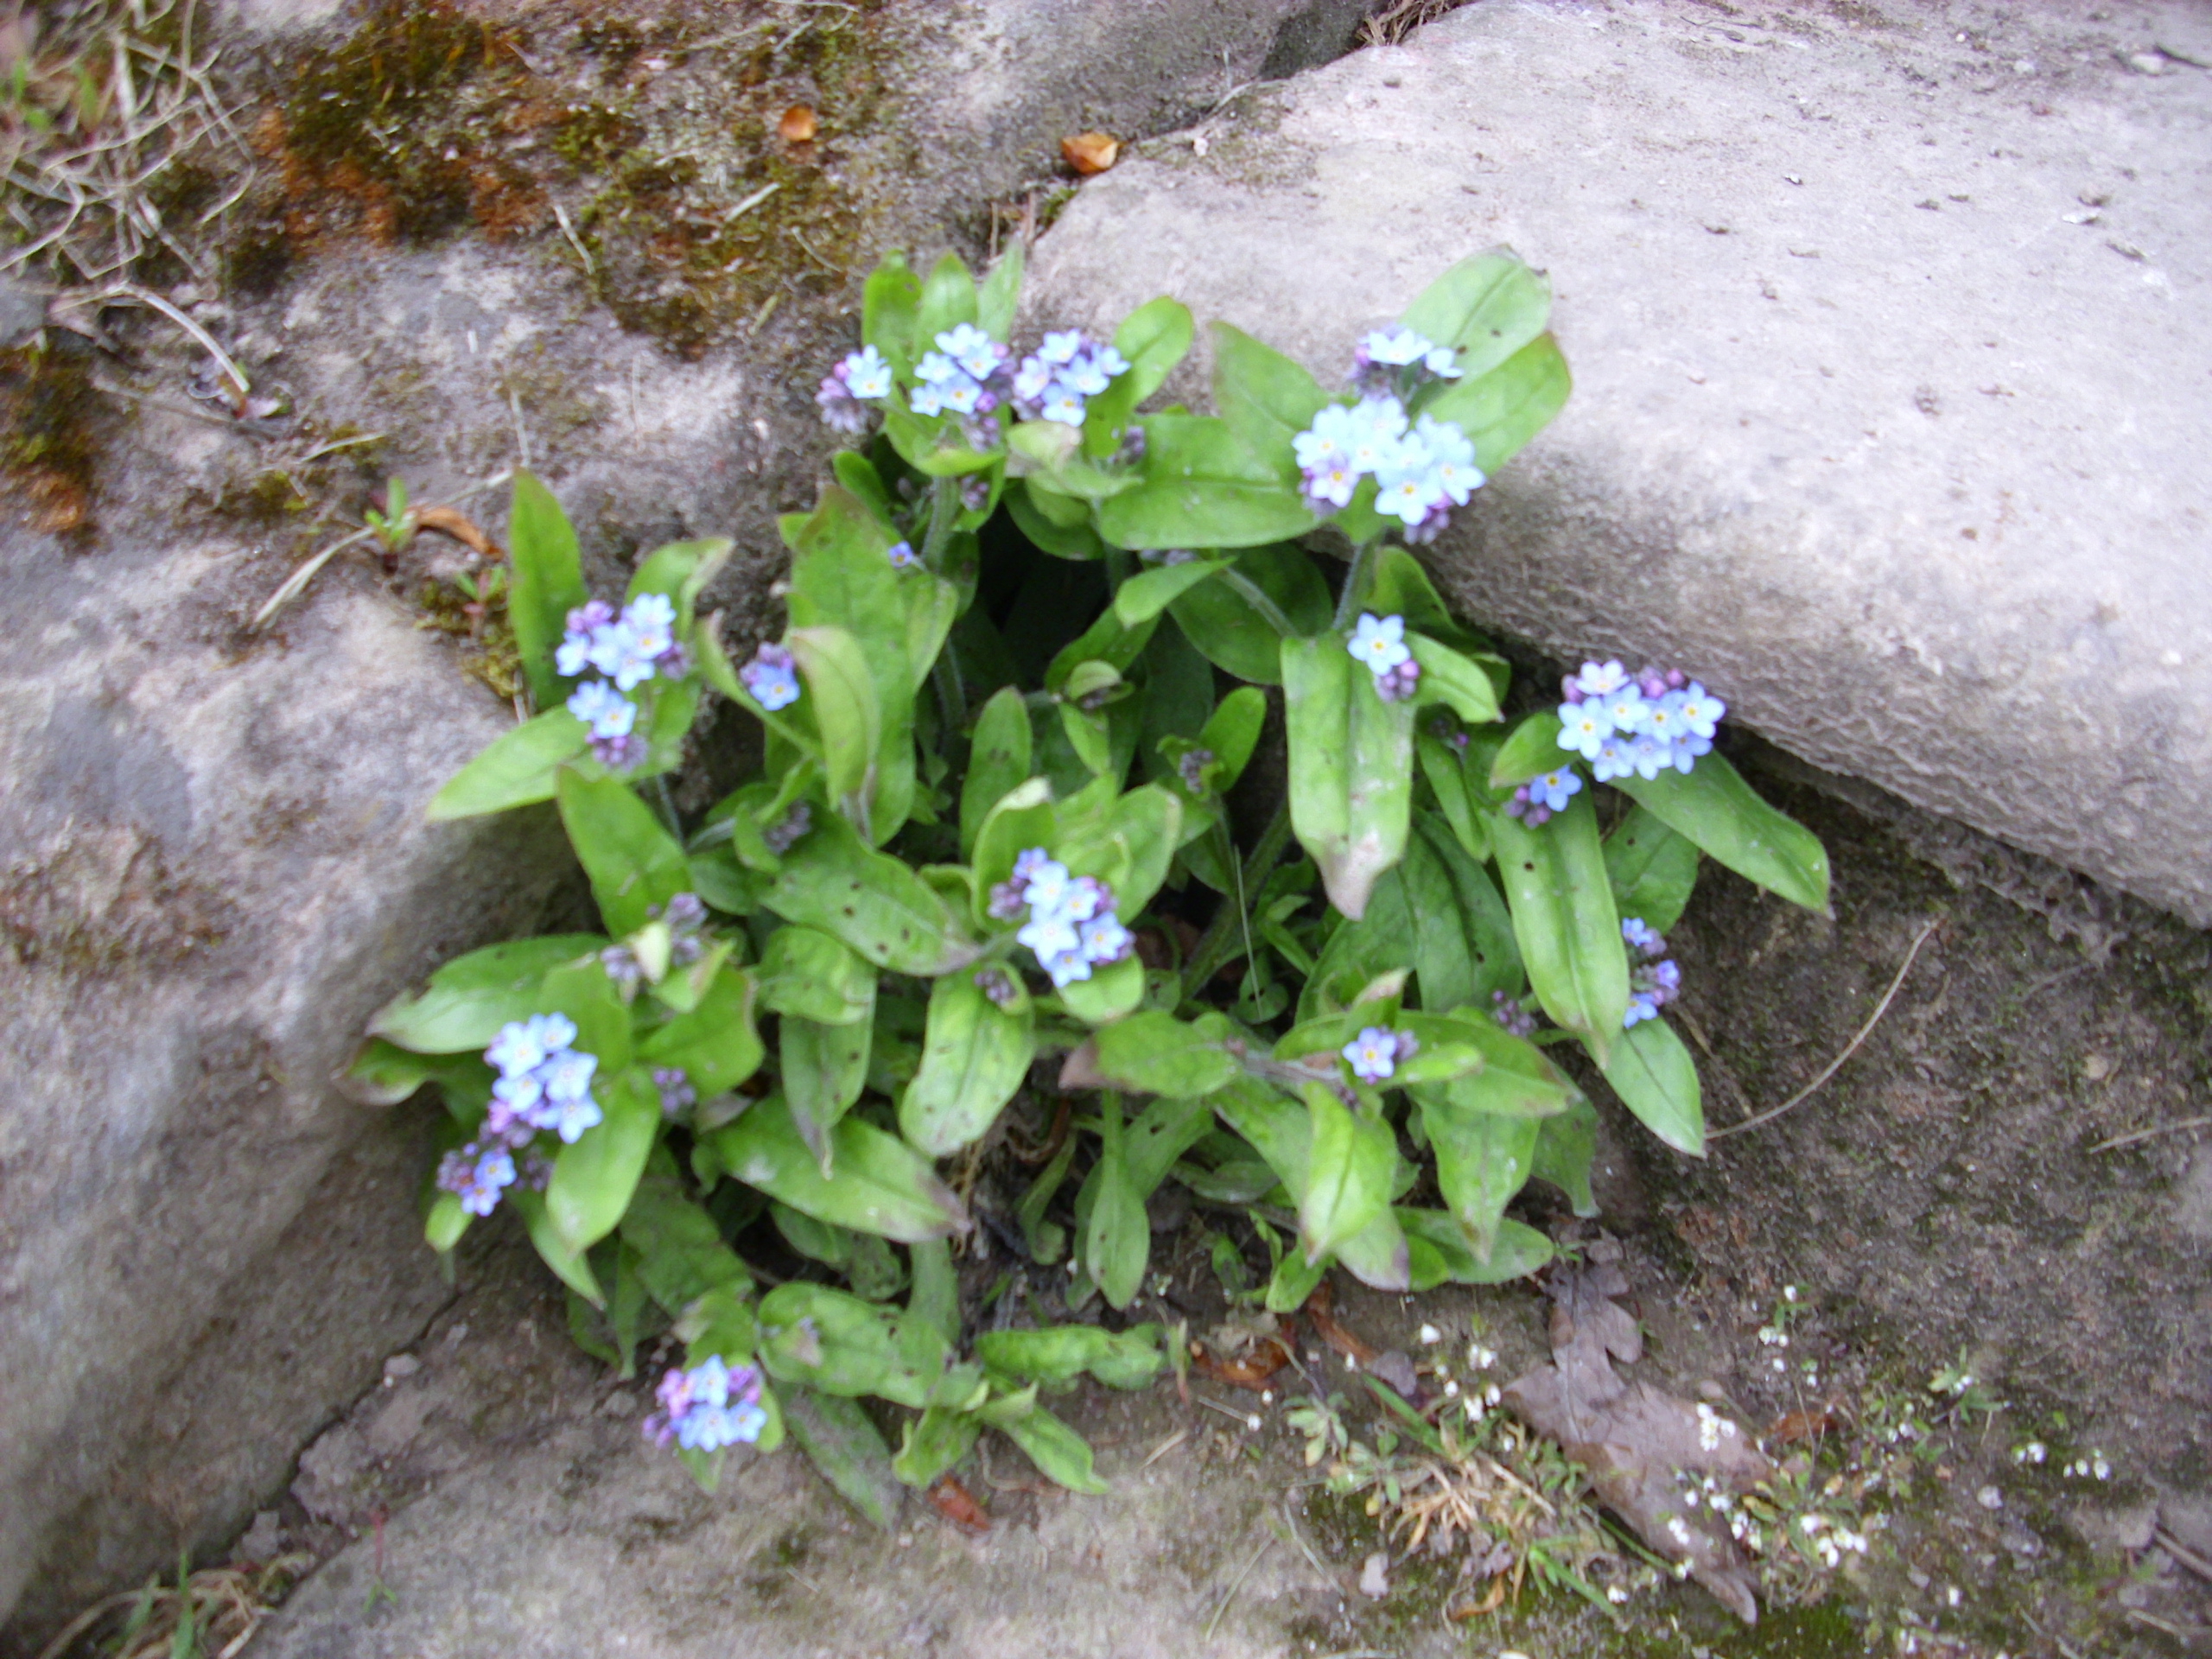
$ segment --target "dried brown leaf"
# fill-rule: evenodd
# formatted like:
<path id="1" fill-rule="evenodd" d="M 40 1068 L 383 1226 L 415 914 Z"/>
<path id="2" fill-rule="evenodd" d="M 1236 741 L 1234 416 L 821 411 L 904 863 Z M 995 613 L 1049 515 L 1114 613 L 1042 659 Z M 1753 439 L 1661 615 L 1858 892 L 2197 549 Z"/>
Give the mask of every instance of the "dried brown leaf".
<path id="1" fill-rule="evenodd" d="M 1554 1361 L 1519 1378 L 1504 1390 L 1505 1404 L 1530 1428 L 1559 1441 L 1567 1454 L 1589 1470 L 1597 1498 L 1620 1516 L 1654 1551 L 1675 1563 L 1688 1563 L 1692 1575 L 1747 1624 L 1757 1623 L 1756 1580 L 1747 1559 L 1702 1498 L 1704 1480 L 1738 1496 L 1773 1473 L 1772 1465 L 1734 1422 L 1646 1382 L 1621 1377 L 1612 1362 L 1632 1363 L 1642 1352 L 1634 1318 L 1612 1300 L 1628 1288 L 1619 1268 L 1611 1262 L 1555 1274 L 1548 1289 L 1555 1302 L 1550 1326 Z"/>
<path id="2" fill-rule="evenodd" d="M 809 105 L 793 105 L 784 111 L 778 123 L 778 132 L 785 142 L 794 144 L 810 143 L 816 137 L 817 128 L 817 113 Z"/>
<path id="3" fill-rule="evenodd" d="M 1104 172 L 1116 165 L 1121 149 L 1120 141 L 1103 132 L 1090 131 L 1062 139 L 1060 148 L 1065 160 L 1078 175 L 1087 177 Z"/>

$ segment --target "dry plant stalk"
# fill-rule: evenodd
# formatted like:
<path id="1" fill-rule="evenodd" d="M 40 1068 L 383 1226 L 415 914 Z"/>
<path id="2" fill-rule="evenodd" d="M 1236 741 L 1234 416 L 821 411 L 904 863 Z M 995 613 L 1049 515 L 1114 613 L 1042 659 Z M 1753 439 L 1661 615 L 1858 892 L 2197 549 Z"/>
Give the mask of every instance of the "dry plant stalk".
<path id="1" fill-rule="evenodd" d="M 184 1577 L 179 1587 L 164 1586 L 156 1579 L 140 1591 L 122 1592 L 97 1603 L 73 1619 L 41 1651 L 40 1659 L 66 1659 L 97 1652 L 107 1659 L 165 1659 L 180 1653 L 200 1656 L 202 1659 L 231 1659 L 245 1648 L 287 1589 L 315 1563 L 309 1555 L 286 1554 L 267 1563 L 203 1569 Z"/>
<path id="2" fill-rule="evenodd" d="M 1464 3 L 1466 0 L 1392 0 L 1367 18 L 1361 25 L 1358 44 L 1364 46 L 1400 44 L 1416 29 L 1439 18 Z"/>

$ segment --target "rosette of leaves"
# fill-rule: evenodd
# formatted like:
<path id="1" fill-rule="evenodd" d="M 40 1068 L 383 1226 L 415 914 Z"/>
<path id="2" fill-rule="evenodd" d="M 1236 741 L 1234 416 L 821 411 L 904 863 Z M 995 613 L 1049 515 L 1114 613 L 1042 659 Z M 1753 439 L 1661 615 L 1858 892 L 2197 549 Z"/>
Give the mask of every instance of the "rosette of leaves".
<path id="1" fill-rule="evenodd" d="M 1630 985 L 1621 917 L 1672 925 L 1707 855 L 1802 905 L 1827 903 L 1818 842 L 1761 802 L 1717 754 L 1686 775 L 1620 785 L 1633 802 L 1605 832 L 1589 789 L 1536 830 L 1503 811 L 1515 782 L 1569 763 L 1548 714 L 1502 728 L 1506 664 L 1456 620 L 1363 492 L 1332 519 L 1356 550 L 1348 563 L 1300 544 L 1318 525 L 1290 442 L 1331 397 L 1307 370 L 1236 329 L 1216 329 L 1212 415 L 1149 406 L 1194 340 L 1189 312 L 1168 298 L 1141 307 L 1112 338 L 1128 367 L 1073 427 L 994 410 L 979 418 L 913 415 L 904 395 L 931 340 L 963 322 L 1007 340 L 1020 277 L 1018 251 L 979 286 L 951 256 L 922 280 L 893 256 L 867 283 L 863 334 L 899 377 L 875 434 L 837 459 L 813 512 L 784 518 L 795 702 L 763 708 L 696 606 L 728 544 L 683 543 L 647 557 L 632 586 L 673 598 L 691 672 L 645 688 L 648 758 L 619 775 L 593 760 L 550 662 L 566 611 L 584 600 L 574 535 L 542 486 L 518 480 L 512 533 L 515 631 L 542 713 L 497 741 L 435 798 L 443 817 L 554 800 L 598 902 L 602 931 L 498 945 L 460 958 L 377 1017 L 355 1085 L 378 1100 L 438 1083 L 461 1139 L 485 1116 L 493 1076 L 479 1055 L 506 1021 L 557 1010 L 594 1055 L 603 1122 L 553 1151 L 550 1182 L 507 1193 L 540 1252 L 627 1357 L 643 1331 L 671 1324 L 690 1351 L 766 1372 L 764 1446 L 791 1433 L 863 1511 L 884 1519 L 898 1482 L 928 1483 L 997 1428 L 1065 1486 L 1098 1491 L 1089 1450 L 1038 1398 L 1081 1375 L 1136 1387 L 1169 1363 L 1157 1325 L 1072 1323 L 964 1338 L 949 1245 L 973 1225 L 938 1161 L 985 1143 L 1032 1078 L 1079 1097 L 1077 1127 L 1030 1186 L 1015 1217 L 1036 1262 L 1074 1261 L 1066 1305 L 1135 1306 L 1153 1248 L 1146 1201 L 1166 1181 L 1249 1211 L 1275 1259 L 1265 1305 L 1296 1308 L 1332 1264 L 1389 1290 L 1510 1280 L 1548 1262 L 1548 1239 L 1505 1211 L 1534 1177 L 1589 1214 L 1593 1108 L 1547 1046 L 1573 1041 L 1664 1142 L 1695 1155 L 1704 1132 L 1695 1066 L 1662 1019 L 1622 1029 Z M 1542 278 L 1507 254 L 1456 265 L 1414 302 L 1407 323 L 1459 353 L 1459 378 L 1424 390 L 1417 409 L 1459 423 L 1491 474 L 1548 422 L 1567 392 Z M 1122 923 L 1160 945 L 1055 988 L 991 900 L 1027 851 L 1108 885 Z M 651 780 L 671 769 L 709 690 L 763 722 L 764 767 L 696 822 L 677 822 Z M 1240 838 L 1224 802 L 1254 755 L 1271 698 L 1284 709 L 1288 761 L 1273 822 Z M 1403 618 L 1420 693 L 1386 702 L 1346 645 L 1361 611 Z M 845 1285 L 792 1281 L 763 1294 L 732 1241 L 766 1213 L 787 1244 Z M 1033 635 L 1069 588 L 1067 561 L 1099 566 L 1094 602 L 1039 653 Z M 1376 1027 L 1413 1041 L 1387 1079 L 1354 1075 L 1341 1051 Z M 698 950 L 679 965 L 656 930 L 680 893 L 710 907 Z M 1529 998 L 1556 1027 L 1529 1039 L 1493 1018 L 1497 997 Z M 430 1242 L 449 1250 L 471 1219 L 447 1193 L 429 1205 Z M 911 1412 L 893 1452 L 860 1397 Z M 665 1113 L 655 1077 L 680 1068 L 696 1103 Z M 1166 911 L 1208 923 L 1179 961 Z M 607 967 L 614 946 L 644 971 L 621 982 Z"/>

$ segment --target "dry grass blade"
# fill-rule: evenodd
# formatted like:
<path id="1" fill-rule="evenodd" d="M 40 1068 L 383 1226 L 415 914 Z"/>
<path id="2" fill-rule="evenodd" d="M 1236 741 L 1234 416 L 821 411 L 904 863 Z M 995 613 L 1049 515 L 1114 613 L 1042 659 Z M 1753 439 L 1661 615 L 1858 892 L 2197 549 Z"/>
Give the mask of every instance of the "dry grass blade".
<path id="1" fill-rule="evenodd" d="M 1393 45 L 1402 42 L 1413 31 L 1465 3 L 1467 0 L 1394 0 L 1380 7 L 1362 23 L 1358 40 L 1361 46 Z"/>
<path id="2" fill-rule="evenodd" d="M 153 1580 L 141 1591 L 111 1596 L 81 1612 L 40 1652 L 42 1659 L 168 1659 L 180 1653 L 207 1659 L 232 1659 L 246 1647 L 265 1618 L 314 1561 L 308 1555 L 287 1554 L 264 1564 L 207 1568 L 185 1575 L 175 1587 Z"/>

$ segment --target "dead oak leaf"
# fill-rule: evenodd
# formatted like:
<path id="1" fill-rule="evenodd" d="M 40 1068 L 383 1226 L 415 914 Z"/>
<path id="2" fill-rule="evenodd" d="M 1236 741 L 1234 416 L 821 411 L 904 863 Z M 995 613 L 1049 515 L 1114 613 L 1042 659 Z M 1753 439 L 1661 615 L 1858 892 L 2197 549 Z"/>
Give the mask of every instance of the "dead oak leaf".
<path id="1" fill-rule="evenodd" d="M 1550 1323 L 1554 1363 L 1527 1373 L 1504 1389 L 1504 1403 L 1530 1428 L 1558 1441 L 1568 1456 L 1588 1469 L 1596 1497 L 1631 1527 L 1652 1550 L 1688 1571 L 1748 1624 L 1757 1622 L 1756 1580 L 1748 1559 L 1705 1499 L 1708 1478 L 1715 1490 L 1739 1496 L 1773 1473 L 1772 1465 L 1734 1422 L 1640 1380 L 1625 1379 L 1613 1367 L 1641 1357 L 1641 1338 L 1634 1319 L 1613 1300 L 1628 1289 L 1618 1265 L 1610 1262 L 1556 1274 L 1547 1288 L 1554 1304 Z"/>

